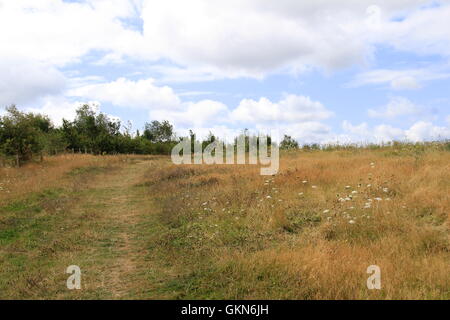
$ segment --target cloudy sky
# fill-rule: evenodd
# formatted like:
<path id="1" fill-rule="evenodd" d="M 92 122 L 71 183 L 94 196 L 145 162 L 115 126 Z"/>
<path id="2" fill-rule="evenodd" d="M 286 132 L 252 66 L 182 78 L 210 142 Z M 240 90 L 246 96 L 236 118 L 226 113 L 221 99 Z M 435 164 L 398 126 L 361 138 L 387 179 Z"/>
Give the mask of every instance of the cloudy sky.
<path id="1" fill-rule="evenodd" d="M 77 106 L 82 102 L 96 102 L 102 111 L 123 121 L 131 120 L 135 129 L 140 129 L 146 121 L 169 119 L 181 135 L 189 129 L 204 134 L 211 130 L 220 135 L 230 135 L 245 128 L 260 130 L 277 129 L 298 139 L 300 143 L 321 142 L 355 142 L 386 141 L 394 139 L 423 140 L 450 138 L 450 1 L 398 0 L 172 0 L 0 0 L 0 107 L 16 103 L 21 109 L 47 113 L 57 125 L 63 118 L 72 119 Z"/>

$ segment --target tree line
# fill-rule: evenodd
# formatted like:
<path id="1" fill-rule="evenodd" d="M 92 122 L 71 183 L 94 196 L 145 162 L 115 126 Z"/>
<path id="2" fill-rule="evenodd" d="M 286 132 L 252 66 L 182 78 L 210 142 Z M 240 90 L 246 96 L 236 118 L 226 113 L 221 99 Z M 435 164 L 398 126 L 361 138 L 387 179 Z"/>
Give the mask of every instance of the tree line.
<path id="1" fill-rule="evenodd" d="M 173 125 L 168 121 L 153 121 L 146 123 L 142 131 L 131 132 L 131 125 L 124 126 L 118 121 L 101 112 L 96 112 L 88 103 L 77 108 L 75 120 L 71 121 L 64 119 L 61 126 L 55 126 L 47 115 L 21 111 L 14 105 L 6 108 L 6 114 L 0 117 L 0 155 L 2 159 L 13 159 L 17 165 L 39 157 L 42 161 L 43 155 L 52 155 L 64 152 L 81 153 L 88 153 L 97 155 L 114 154 L 138 154 L 169 155 L 173 147 L 182 139 L 175 135 Z M 203 149 L 209 144 L 219 139 L 211 133 L 202 141 L 197 141 L 195 133 L 191 130 L 189 136 L 192 142 L 196 141 L 201 143 Z M 291 137 L 286 136 L 280 146 L 287 149 L 299 146 Z M 245 135 L 247 150 L 249 137 L 247 130 L 244 130 L 243 135 Z M 270 146 L 271 140 L 268 136 L 268 143 Z"/>
<path id="2" fill-rule="evenodd" d="M 6 114 L 0 117 L 0 155 L 9 158 L 13 158 L 18 165 L 39 156 L 50 155 L 63 152 L 88 153 L 99 155 L 110 154 L 170 154 L 171 149 L 176 143 L 176 138 L 171 124 L 167 121 L 154 121 L 145 124 L 142 134 L 138 130 L 133 134 L 130 127 L 122 127 L 120 122 L 112 119 L 102 112 L 97 112 L 89 105 L 85 104 L 76 109 L 76 118 L 72 121 L 64 119 L 61 127 L 55 126 L 47 115 L 21 111 L 14 105 L 6 108 Z"/>

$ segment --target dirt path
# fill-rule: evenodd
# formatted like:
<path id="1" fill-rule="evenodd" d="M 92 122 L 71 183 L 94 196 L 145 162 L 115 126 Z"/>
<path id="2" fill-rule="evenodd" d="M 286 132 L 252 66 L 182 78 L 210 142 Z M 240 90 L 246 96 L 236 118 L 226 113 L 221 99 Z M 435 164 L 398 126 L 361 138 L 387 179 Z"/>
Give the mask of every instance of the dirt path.
<path id="1" fill-rule="evenodd" d="M 132 292 L 143 279 L 138 278 L 138 268 L 142 266 L 145 247 L 143 239 L 138 235 L 137 228 L 144 214 L 150 214 L 151 200 L 141 194 L 143 192 L 138 192 L 136 187 L 142 176 L 152 165 L 151 161 L 142 161 L 130 164 L 115 172 L 109 173 L 97 181 L 89 198 L 81 199 L 80 208 L 93 207 L 99 215 L 99 224 L 103 226 L 104 231 L 100 231 L 103 238 L 109 238 L 109 244 L 106 258 L 100 258 L 94 261 L 97 265 L 101 279 L 92 279 L 98 283 L 94 286 L 102 290 L 113 299 L 130 298 L 136 292 Z M 103 247 L 93 246 L 92 257 L 104 257 Z"/>

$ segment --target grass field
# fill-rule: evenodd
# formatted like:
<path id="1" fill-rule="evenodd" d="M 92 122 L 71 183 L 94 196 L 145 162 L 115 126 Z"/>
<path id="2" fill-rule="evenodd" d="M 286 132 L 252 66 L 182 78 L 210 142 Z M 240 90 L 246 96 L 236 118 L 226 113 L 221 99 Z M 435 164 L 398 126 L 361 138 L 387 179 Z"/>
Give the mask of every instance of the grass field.
<path id="1" fill-rule="evenodd" d="M 206 165 L 174 166 L 169 157 L 64 155 L 47 158 L 42 164 L 34 163 L 21 168 L 0 168 L 0 299 L 206 299 L 450 299 L 449 215 L 450 211 L 450 152 L 440 148 L 414 149 L 385 147 L 376 149 L 357 149 L 330 151 L 294 151 L 281 153 L 279 175 L 267 177 L 259 175 L 259 167 L 252 165 Z M 67 290 L 65 269 L 70 265 L 78 265 L 82 272 L 82 290 Z M 381 290 L 368 290 L 366 268 L 375 264 L 381 268 Z"/>

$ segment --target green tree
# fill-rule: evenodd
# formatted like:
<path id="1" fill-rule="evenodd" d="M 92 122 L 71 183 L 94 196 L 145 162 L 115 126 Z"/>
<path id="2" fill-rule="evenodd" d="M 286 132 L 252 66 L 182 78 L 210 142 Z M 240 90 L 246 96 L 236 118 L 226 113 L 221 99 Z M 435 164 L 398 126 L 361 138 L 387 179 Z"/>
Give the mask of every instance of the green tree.
<path id="1" fill-rule="evenodd" d="M 173 126 L 168 122 L 170 121 L 165 120 L 161 122 L 155 120 L 150 123 L 145 123 L 145 129 L 143 135 L 145 138 L 153 142 L 161 142 L 159 143 L 169 142 L 173 141 L 174 135 L 173 130 Z"/>
<path id="2" fill-rule="evenodd" d="M 33 155 L 39 153 L 44 149 L 46 136 L 54 128 L 48 117 L 43 115 L 23 112 L 19 111 L 15 105 L 6 108 L 6 115 L 0 117 L 0 152 L 5 155 L 10 156 L 16 156 L 19 165 L 23 162 L 32 159 Z"/>
<path id="3" fill-rule="evenodd" d="M 298 149 L 299 147 L 299 145 L 297 141 L 290 136 L 286 135 L 284 135 L 284 137 L 280 144 L 280 149 L 288 150 L 291 149 Z"/>

